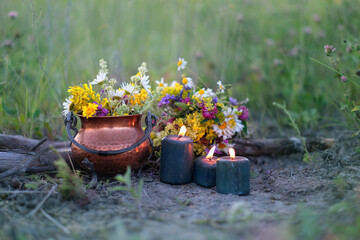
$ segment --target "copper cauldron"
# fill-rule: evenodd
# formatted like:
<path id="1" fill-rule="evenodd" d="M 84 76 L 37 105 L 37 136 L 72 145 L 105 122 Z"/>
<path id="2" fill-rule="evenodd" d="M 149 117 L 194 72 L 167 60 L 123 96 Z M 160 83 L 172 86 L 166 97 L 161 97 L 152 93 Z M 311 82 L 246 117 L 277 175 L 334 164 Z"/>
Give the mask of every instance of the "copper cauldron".
<path id="1" fill-rule="evenodd" d="M 71 148 L 73 158 L 79 165 L 83 167 L 82 161 L 86 158 L 93 163 L 96 172 L 102 174 L 113 174 L 126 172 L 127 166 L 136 169 L 142 167 L 150 155 L 150 140 L 149 136 L 152 128 L 156 123 L 156 117 L 149 112 L 148 113 L 145 120 L 147 126 L 144 132 L 141 126 L 141 115 L 93 117 L 87 118 L 80 116 L 81 123 L 81 127 L 76 135 L 76 120 L 75 116 L 69 113 L 65 120 L 69 139 L 72 143 Z M 70 129 L 75 130 L 75 138 L 71 134 Z"/>

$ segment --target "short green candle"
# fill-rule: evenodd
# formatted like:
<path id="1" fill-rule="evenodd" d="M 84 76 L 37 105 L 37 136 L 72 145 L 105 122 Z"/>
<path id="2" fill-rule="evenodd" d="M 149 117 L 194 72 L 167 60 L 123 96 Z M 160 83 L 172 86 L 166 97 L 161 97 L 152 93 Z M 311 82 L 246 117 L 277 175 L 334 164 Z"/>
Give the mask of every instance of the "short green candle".
<path id="1" fill-rule="evenodd" d="M 194 170 L 193 179 L 195 183 L 203 187 L 208 187 L 206 188 L 214 187 L 216 184 L 216 162 L 218 158 L 214 157 L 206 158 L 206 156 L 202 156 L 194 160 Z"/>
<path id="2" fill-rule="evenodd" d="M 217 192 L 225 194 L 246 195 L 250 194 L 250 162 L 247 158 L 238 156 L 232 158 L 229 156 L 222 157 L 217 161 L 216 168 L 216 188 Z"/>

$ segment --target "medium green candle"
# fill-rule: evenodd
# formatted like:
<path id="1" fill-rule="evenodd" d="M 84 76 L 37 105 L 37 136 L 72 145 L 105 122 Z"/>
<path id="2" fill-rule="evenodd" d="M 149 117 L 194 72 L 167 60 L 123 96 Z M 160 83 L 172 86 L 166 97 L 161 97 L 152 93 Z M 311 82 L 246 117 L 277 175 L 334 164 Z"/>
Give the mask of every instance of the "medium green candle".
<path id="1" fill-rule="evenodd" d="M 250 194 L 250 161 L 246 157 L 236 156 L 234 150 L 229 149 L 230 156 L 222 157 L 217 161 L 216 166 L 216 188 L 217 192 L 225 194 L 246 195 Z"/>

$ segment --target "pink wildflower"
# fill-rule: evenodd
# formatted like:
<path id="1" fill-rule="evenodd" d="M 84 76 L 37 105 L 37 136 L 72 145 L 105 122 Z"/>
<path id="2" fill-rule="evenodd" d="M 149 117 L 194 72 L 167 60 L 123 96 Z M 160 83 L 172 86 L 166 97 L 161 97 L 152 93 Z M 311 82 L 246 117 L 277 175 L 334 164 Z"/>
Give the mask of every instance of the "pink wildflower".
<path id="1" fill-rule="evenodd" d="M 15 11 L 12 11 L 8 12 L 8 17 L 12 19 L 14 19 L 18 17 L 18 13 Z"/>
<path id="2" fill-rule="evenodd" d="M 249 114 L 248 110 L 246 106 L 240 106 L 239 108 L 238 106 L 238 111 L 242 112 L 241 113 L 241 115 L 239 115 L 239 119 L 243 121 L 247 120 L 249 116 Z"/>
<path id="3" fill-rule="evenodd" d="M 329 56 L 332 55 L 330 54 L 336 51 L 336 48 L 331 45 L 325 45 L 324 48 L 325 53 Z"/>
<path id="4" fill-rule="evenodd" d="M 202 110 L 202 114 L 205 119 L 215 119 L 216 116 L 215 116 L 218 112 L 217 108 L 216 107 L 216 103 L 215 105 L 212 110 L 211 108 L 210 110 L 204 106 L 203 106 Z"/>

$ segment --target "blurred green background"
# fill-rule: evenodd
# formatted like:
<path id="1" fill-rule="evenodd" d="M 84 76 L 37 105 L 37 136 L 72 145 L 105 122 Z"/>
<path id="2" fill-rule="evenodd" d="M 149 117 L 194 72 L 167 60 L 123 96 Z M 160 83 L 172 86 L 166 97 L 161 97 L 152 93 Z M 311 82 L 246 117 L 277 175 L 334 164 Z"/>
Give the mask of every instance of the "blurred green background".
<path id="1" fill-rule="evenodd" d="M 336 46 L 339 58 L 345 50 L 344 39 L 351 43 L 359 37 L 357 18 L 360 14 L 360 3 L 356 0 L 213 0 L 127 0 L 83 1 L 73 0 L 63 1 L 45 0 L 25 1 L 0 1 L 0 92 L 0 132 L 5 133 L 17 133 L 32 137 L 48 136 L 52 139 L 63 138 L 62 103 L 67 95 L 67 86 L 93 80 L 98 70 L 98 61 L 101 57 L 108 61 L 111 75 L 121 81 L 128 80 L 143 60 L 148 63 L 152 83 L 164 76 L 167 82 L 171 82 L 177 78 L 176 64 L 178 57 L 184 57 L 192 71 L 188 74 L 194 78 L 197 74 L 213 88 L 219 79 L 225 84 L 232 84 L 233 95 L 240 100 L 249 97 L 250 119 L 259 135 L 266 135 L 266 122 L 275 122 L 280 126 L 286 122 L 280 111 L 272 106 L 272 102 L 286 102 L 288 108 L 295 116 L 302 129 L 317 128 L 322 119 L 341 120 L 338 103 L 343 94 L 339 89 L 341 85 L 331 71 L 312 61 L 311 57 L 323 62 L 327 61 L 323 46 L 329 44 Z M 16 11 L 18 15 L 15 19 L 8 16 L 9 11 Z M 346 67 L 349 59 L 342 59 Z"/>

